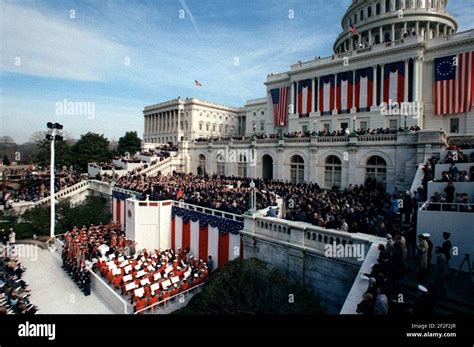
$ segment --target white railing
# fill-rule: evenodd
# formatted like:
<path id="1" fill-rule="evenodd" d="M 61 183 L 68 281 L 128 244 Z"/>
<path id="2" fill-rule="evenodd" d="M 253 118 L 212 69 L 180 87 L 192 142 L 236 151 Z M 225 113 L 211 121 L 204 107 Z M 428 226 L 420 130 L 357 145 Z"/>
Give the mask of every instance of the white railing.
<path id="1" fill-rule="evenodd" d="M 140 175 L 145 175 L 147 176 L 157 172 L 158 171 L 165 165 L 171 162 L 171 157 L 168 157 L 154 164 L 149 166 L 148 168 L 144 169 L 139 172 Z"/>
<path id="2" fill-rule="evenodd" d="M 357 137 L 357 141 L 364 142 L 372 142 L 391 141 L 397 141 L 397 134 L 378 134 L 376 135 L 361 135 Z"/>
<path id="3" fill-rule="evenodd" d="M 142 309 L 135 311 L 134 314 L 150 313 L 153 314 L 167 314 L 175 311 L 183 307 L 188 303 L 191 298 L 202 290 L 204 283 L 200 283 L 202 284 L 197 285 L 170 297 L 164 300 L 158 302 L 152 305 L 150 305 Z"/>
<path id="4" fill-rule="evenodd" d="M 474 203 L 448 203 L 432 202 L 426 201 L 428 202 L 422 202 L 418 203 L 418 211 L 443 212 L 461 212 L 474 213 Z"/>
<path id="5" fill-rule="evenodd" d="M 245 217 L 245 224 L 244 229 L 241 234 L 251 237 L 279 244 L 288 247 L 318 254 L 324 254 L 328 245 L 353 245 L 362 244 L 366 250 L 372 243 L 379 243 L 384 240 L 373 235 L 358 233 L 350 233 L 337 230 L 323 228 L 304 222 L 295 222 L 273 217 L 266 217 L 255 215 L 252 217 Z M 360 261 L 356 258 L 335 258 L 335 260 L 340 260 L 353 264 L 360 265 Z"/>
<path id="6" fill-rule="evenodd" d="M 332 143 L 343 142 L 347 142 L 349 141 L 349 137 L 347 136 L 318 136 L 317 138 L 317 142 L 320 143 Z"/>
<path id="7" fill-rule="evenodd" d="M 88 189 L 88 180 L 84 180 L 82 181 L 62 190 L 58 191 L 55 195 L 56 199 L 62 199 L 70 197 L 82 192 Z M 42 205 L 49 202 L 52 197 L 48 196 L 40 200 L 33 202 L 14 202 L 10 205 L 15 209 L 23 208 L 27 208 Z"/>

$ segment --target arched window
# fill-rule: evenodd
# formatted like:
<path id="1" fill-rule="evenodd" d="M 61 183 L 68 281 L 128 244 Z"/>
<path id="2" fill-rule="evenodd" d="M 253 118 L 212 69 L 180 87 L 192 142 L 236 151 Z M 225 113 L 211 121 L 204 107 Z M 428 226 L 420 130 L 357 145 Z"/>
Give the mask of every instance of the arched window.
<path id="1" fill-rule="evenodd" d="M 372 6 L 369 6 L 367 9 L 367 16 L 369 19 L 372 15 Z"/>
<path id="2" fill-rule="evenodd" d="M 376 15 L 380 15 L 381 13 L 381 7 L 380 3 L 377 3 L 376 6 Z"/>
<path id="3" fill-rule="evenodd" d="M 267 179 L 273 179 L 273 160 L 271 156 L 269 155 L 264 155 L 262 158 L 262 178 Z"/>
<path id="4" fill-rule="evenodd" d="M 197 171 L 198 176 L 199 175 L 205 175 L 206 171 L 206 157 L 202 154 L 200 154 L 199 157 L 199 163 Z"/>
<path id="5" fill-rule="evenodd" d="M 225 159 L 223 155 L 219 153 L 216 159 L 217 163 L 217 167 L 216 171 L 217 175 L 221 176 L 225 176 Z"/>
<path id="6" fill-rule="evenodd" d="M 390 12 L 391 10 L 391 0 L 386 0 L 385 3 L 385 12 Z"/>
<path id="7" fill-rule="evenodd" d="M 304 172 L 305 168 L 304 161 L 302 157 L 298 155 L 294 155 L 291 159 L 291 182 L 294 184 L 303 183 L 304 181 Z"/>
<path id="8" fill-rule="evenodd" d="M 239 156 L 239 161 L 237 167 L 238 170 L 237 175 L 240 177 L 247 177 L 247 159 L 245 155 L 241 154 Z"/>
<path id="9" fill-rule="evenodd" d="M 378 182 L 386 184 L 387 170 L 387 164 L 385 160 L 381 157 L 379 156 L 373 156 L 368 159 L 366 167 L 366 178 L 370 178 L 374 179 Z"/>
<path id="10" fill-rule="evenodd" d="M 334 156 L 330 156 L 326 159 L 325 166 L 325 187 L 328 188 L 333 188 L 331 187 L 336 186 L 340 187 L 341 185 L 341 174 L 342 168 L 341 161 L 338 157 Z"/>

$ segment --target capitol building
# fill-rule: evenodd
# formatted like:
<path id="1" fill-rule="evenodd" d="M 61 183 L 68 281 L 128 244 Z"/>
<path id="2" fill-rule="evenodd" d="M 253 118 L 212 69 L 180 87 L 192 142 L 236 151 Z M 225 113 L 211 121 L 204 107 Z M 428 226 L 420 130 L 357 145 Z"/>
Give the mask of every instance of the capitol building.
<path id="1" fill-rule="evenodd" d="M 453 143 L 468 143 L 474 135 L 473 95 L 474 91 L 474 29 L 459 33 L 456 19 L 445 9 L 449 0 L 353 0 L 341 21 L 341 32 L 335 39 L 332 55 L 325 57 L 317 57 L 313 60 L 295 62 L 287 71 L 269 74 L 264 82 L 267 97 L 248 101 L 242 107 L 237 108 L 192 98 L 180 98 L 145 107 L 144 148 L 152 148 L 171 142 L 178 145 L 179 171 L 201 174 L 205 173 L 277 179 L 295 183 L 314 182 L 325 188 L 340 187 L 364 183 L 368 176 L 386 185 L 387 192 L 396 189 L 410 189 L 419 166 L 445 149 L 448 139 Z"/>

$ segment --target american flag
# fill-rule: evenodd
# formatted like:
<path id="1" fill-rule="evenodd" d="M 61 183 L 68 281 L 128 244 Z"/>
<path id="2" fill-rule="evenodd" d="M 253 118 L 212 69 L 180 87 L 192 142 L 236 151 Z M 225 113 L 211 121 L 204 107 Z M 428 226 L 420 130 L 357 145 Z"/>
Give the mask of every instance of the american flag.
<path id="1" fill-rule="evenodd" d="M 405 64 L 402 60 L 394 63 L 386 64 L 384 70 L 384 91 L 383 100 L 386 104 L 397 103 L 402 103 L 406 92 L 405 89 L 405 79 L 406 77 Z"/>
<path id="2" fill-rule="evenodd" d="M 353 74 L 352 70 L 347 72 L 339 73 L 337 76 L 336 99 L 336 108 L 339 113 L 349 113 L 353 105 Z"/>
<path id="3" fill-rule="evenodd" d="M 285 126 L 287 124 L 288 108 L 288 95 L 289 87 L 282 87 L 280 88 L 272 89 L 271 94 L 273 106 L 274 116 L 274 122 L 275 126 L 281 126 L 281 125 Z"/>
<path id="4" fill-rule="evenodd" d="M 442 115 L 462 113 L 472 111 L 474 95 L 474 51 L 434 59 L 434 66 L 435 79 L 434 88 L 434 111 L 435 115 Z"/>
<path id="5" fill-rule="evenodd" d="M 373 103 L 375 95 L 373 95 L 373 84 L 374 80 L 373 71 L 372 67 L 356 70 L 355 77 L 355 106 L 359 112 L 365 112 L 369 111 Z"/>
<path id="6" fill-rule="evenodd" d="M 202 87 L 202 84 L 197 80 L 195 80 L 195 87 Z"/>
<path id="7" fill-rule="evenodd" d="M 350 25 L 349 28 L 349 32 L 353 34 L 353 35 L 357 35 L 359 34 L 358 30 L 354 25 Z"/>

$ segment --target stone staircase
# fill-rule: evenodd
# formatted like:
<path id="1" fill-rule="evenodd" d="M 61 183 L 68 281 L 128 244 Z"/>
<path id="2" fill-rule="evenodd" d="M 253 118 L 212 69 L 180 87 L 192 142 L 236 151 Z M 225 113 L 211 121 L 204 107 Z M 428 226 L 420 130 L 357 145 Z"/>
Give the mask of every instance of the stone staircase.
<path id="1" fill-rule="evenodd" d="M 159 171 L 162 171 L 170 165 L 172 160 L 172 157 L 168 157 L 163 160 L 156 163 L 138 172 L 141 175 L 151 176 L 155 174 Z"/>

